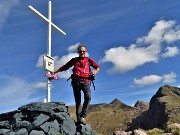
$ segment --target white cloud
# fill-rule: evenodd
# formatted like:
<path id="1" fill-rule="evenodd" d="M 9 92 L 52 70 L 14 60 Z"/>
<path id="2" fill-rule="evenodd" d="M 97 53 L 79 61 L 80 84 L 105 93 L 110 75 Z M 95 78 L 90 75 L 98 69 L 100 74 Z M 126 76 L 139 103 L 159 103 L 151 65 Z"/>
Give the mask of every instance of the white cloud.
<path id="1" fill-rule="evenodd" d="M 65 55 L 58 59 L 57 59 L 55 67 L 58 67 L 59 65 L 63 65 L 67 63 L 68 61 L 74 57 L 78 57 L 78 54 L 76 53 L 70 53 L 66 55 Z"/>
<path id="2" fill-rule="evenodd" d="M 164 78 L 163 82 L 166 83 L 172 83 L 176 82 L 176 77 L 177 77 L 176 73 L 170 72 L 172 73 L 163 75 L 163 80 Z"/>
<path id="3" fill-rule="evenodd" d="M 135 44 L 133 44 L 126 48 L 122 46 L 110 49 L 105 51 L 105 55 L 103 59 L 102 58 L 102 63 L 109 62 L 110 62 L 114 65 L 107 71 L 110 73 L 115 73 L 120 72 L 120 73 L 135 69 L 136 68 L 147 63 L 152 62 L 156 63 L 159 61 L 162 51 L 163 46 L 161 45 L 164 43 L 168 44 L 178 40 L 180 40 L 180 36 L 175 36 L 177 37 L 173 39 L 175 40 L 170 40 L 167 35 L 172 34 L 178 35 L 176 31 L 180 31 L 180 27 L 176 26 L 174 29 L 175 23 L 176 25 L 175 21 L 169 21 L 161 20 L 157 22 L 156 21 L 155 25 L 146 36 L 145 36 L 138 38 Z M 178 54 L 178 49 L 174 47 L 170 47 L 166 49 L 166 53 L 162 55 L 166 56 L 170 57 L 174 56 Z"/>
<path id="4" fill-rule="evenodd" d="M 1 74 L 0 79 L 1 83 L 0 88 L 0 113 L 7 111 L 11 111 L 12 108 L 18 107 L 27 103 L 35 101 L 35 99 L 33 97 L 35 93 L 36 95 L 37 90 L 37 86 L 36 88 L 34 84 L 27 83 L 26 81 L 25 81 L 19 78 L 7 76 L 2 76 Z M 40 98 L 42 97 L 36 97 L 36 101 Z"/>
<path id="5" fill-rule="evenodd" d="M 163 78 L 161 76 L 155 75 L 148 75 L 150 76 L 145 76 L 140 79 L 136 79 L 135 77 L 134 82 L 134 84 L 137 85 L 142 86 L 146 85 L 150 85 L 160 82 Z"/>
<path id="6" fill-rule="evenodd" d="M 170 29 L 169 32 L 168 30 L 164 36 L 163 40 L 164 40 L 169 43 L 171 43 L 175 41 L 180 39 L 180 31 L 179 26 L 177 26 L 173 29 Z"/>
<path id="7" fill-rule="evenodd" d="M 7 0 L 9 1 L 5 0 L 1 0 L 0 3 L 0 17 L 1 15 L 0 24 L 0 31 L 6 21 L 12 8 L 17 5 L 20 1 L 21 0 Z"/>
<path id="8" fill-rule="evenodd" d="M 171 21 L 161 20 L 157 22 L 156 22 L 154 27 L 152 27 L 152 28 L 148 34 L 147 36 L 143 36 L 143 37 L 137 39 L 137 43 L 150 45 L 154 45 L 154 47 L 158 45 L 164 40 L 166 39 L 164 38 L 168 32 L 172 30 L 174 25 L 175 25 L 175 21 L 173 21 L 169 20 Z M 179 40 L 178 38 L 177 40 Z"/>
<path id="9" fill-rule="evenodd" d="M 40 82 L 35 84 L 35 88 L 44 88 L 45 90 L 46 86 L 46 82 Z"/>
<path id="10" fill-rule="evenodd" d="M 108 71 L 109 73 L 124 72 L 131 70 L 137 67 L 138 66 L 142 65 L 148 62 L 157 62 L 157 58 L 155 54 L 147 48 L 142 48 L 135 46 L 137 45 L 132 45 L 128 48 L 126 48 L 121 46 L 116 48 L 112 48 L 105 52 L 105 56 L 102 61 L 103 62 L 112 62 L 114 66 L 109 70 Z"/>
<path id="11" fill-rule="evenodd" d="M 160 76 L 158 75 L 151 75 L 145 76 L 139 79 L 137 79 L 135 78 L 133 83 L 135 87 L 136 86 L 139 86 L 152 85 L 156 83 L 158 83 L 162 81 L 164 83 L 172 83 L 176 82 L 176 73 L 171 72 L 171 73 Z"/>
<path id="12" fill-rule="evenodd" d="M 43 55 L 40 55 L 36 64 L 36 67 L 43 67 L 43 56 L 47 55 L 45 54 L 41 54 Z"/>
<path id="13" fill-rule="evenodd" d="M 179 54 L 179 49 L 176 47 L 168 47 L 165 49 L 165 53 L 162 54 L 163 59 L 164 58 L 169 57 L 173 57 Z"/>
<path id="14" fill-rule="evenodd" d="M 180 88 L 180 84 L 177 84 L 176 87 Z"/>

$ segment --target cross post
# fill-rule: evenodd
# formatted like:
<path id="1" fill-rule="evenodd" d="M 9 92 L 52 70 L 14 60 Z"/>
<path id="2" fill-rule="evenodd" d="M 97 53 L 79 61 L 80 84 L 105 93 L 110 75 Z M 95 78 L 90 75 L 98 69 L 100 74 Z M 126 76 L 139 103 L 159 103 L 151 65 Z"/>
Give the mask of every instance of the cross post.
<path id="1" fill-rule="evenodd" d="M 41 18 L 48 23 L 48 36 L 47 51 L 47 56 L 51 57 L 51 28 L 52 26 L 59 32 L 64 35 L 66 35 L 66 33 L 59 28 L 54 24 L 52 22 L 52 7 L 51 9 L 52 5 L 51 0 L 48 0 L 48 19 L 45 17 L 39 12 L 30 5 L 31 6 L 28 6 L 29 9 Z M 46 98 L 46 102 L 50 102 L 51 100 L 51 80 L 47 78 L 47 83 Z M 48 74 L 51 72 L 47 71 L 47 75 Z"/>

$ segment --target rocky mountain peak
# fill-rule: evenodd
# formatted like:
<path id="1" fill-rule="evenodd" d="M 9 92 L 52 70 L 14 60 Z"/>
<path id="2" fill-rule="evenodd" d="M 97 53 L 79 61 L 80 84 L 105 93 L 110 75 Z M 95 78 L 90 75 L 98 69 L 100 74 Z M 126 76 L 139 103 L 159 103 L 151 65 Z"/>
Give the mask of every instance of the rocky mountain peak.
<path id="1" fill-rule="evenodd" d="M 115 109 L 119 109 L 122 108 L 120 109 L 129 108 L 133 108 L 129 106 L 122 102 L 117 98 L 116 98 L 108 105 L 111 107 Z"/>
<path id="2" fill-rule="evenodd" d="M 122 102 L 117 98 L 116 98 L 111 102 L 109 103 L 113 105 L 118 104 L 122 104 Z M 124 104 L 124 103 L 123 102 L 123 104 Z"/>
<path id="3" fill-rule="evenodd" d="M 162 128 L 162 129 L 166 128 L 167 125 L 170 125 L 174 123 L 180 123 L 180 88 L 175 87 L 166 85 L 161 87 L 160 87 L 154 96 L 151 98 L 150 103 L 149 109 L 141 115 L 132 121 L 131 127 L 129 128 L 130 130 L 135 129 L 138 127 L 141 128 L 145 129 Z"/>

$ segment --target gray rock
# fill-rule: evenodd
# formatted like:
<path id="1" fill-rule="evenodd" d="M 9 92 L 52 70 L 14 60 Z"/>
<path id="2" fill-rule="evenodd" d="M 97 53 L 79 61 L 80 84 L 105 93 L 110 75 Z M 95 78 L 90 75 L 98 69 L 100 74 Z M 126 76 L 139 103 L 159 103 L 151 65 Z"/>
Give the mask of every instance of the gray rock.
<path id="1" fill-rule="evenodd" d="M 14 132 L 10 132 L 9 135 L 16 135 L 16 133 Z"/>
<path id="2" fill-rule="evenodd" d="M 33 128 L 38 127 L 47 121 L 50 117 L 46 115 L 41 113 L 38 117 L 36 117 L 32 124 L 32 126 Z"/>
<path id="3" fill-rule="evenodd" d="M 180 124 L 176 123 L 172 124 L 171 123 L 170 128 L 173 128 L 180 129 Z"/>
<path id="4" fill-rule="evenodd" d="M 62 133 L 65 133 L 69 135 L 74 135 L 76 132 L 76 126 L 72 119 L 71 119 L 64 121 L 62 125 Z"/>
<path id="5" fill-rule="evenodd" d="M 134 135 L 148 135 L 146 133 L 140 130 L 134 130 Z"/>
<path id="6" fill-rule="evenodd" d="M 0 121 L 0 128 L 10 129 L 11 127 L 8 120 L 4 121 Z"/>
<path id="7" fill-rule="evenodd" d="M 45 135 L 43 131 L 32 130 L 29 135 Z"/>
<path id="8" fill-rule="evenodd" d="M 23 117 L 22 112 L 18 112 L 20 113 L 15 113 L 13 116 L 13 118 L 17 119 L 17 118 L 21 119 Z"/>
<path id="9" fill-rule="evenodd" d="M 57 120 L 52 121 L 54 122 L 47 122 L 40 126 L 40 128 L 46 133 L 44 134 L 53 135 L 57 135 L 55 134 L 59 133 L 60 130 L 59 125 L 57 121 Z"/>
<path id="10" fill-rule="evenodd" d="M 27 105 L 19 107 L 18 109 L 21 110 L 32 111 L 45 112 L 49 113 L 64 112 L 68 112 L 68 108 L 63 105 L 66 105 L 62 102 L 52 102 L 46 103 L 38 102 L 34 102 L 36 103 L 31 103 Z"/>
<path id="11" fill-rule="evenodd" d="M 65 117 L 62 113 L 62 112 L 58 113 L 55 113 L 51 115 L 53 118 L 58 120 L 58 122 L 62 123 L 65 119 Z"/>
<path id="12" fill-rule="evenodd" d="M 45 122 L 44 124 L 39 127 L 46 133 L 50 132 L 49 131 L 50 125 L 51 127 L 51 122 Z"/>
<path id="13" fill-rule="evenodd" d="M 87 124 L 85 125 L 81 124 L 77 126 L 77 131 L 83 135 L 95 135 L 98 134 L 94 131 L 92 129 L 90 125 L 91 124 Z"/>
<path id="14" fill-rule="evenodd" d="M 127 132 L 123 131 L 117 131 L 114 133 L 112 134 L 115 135 L 148 135 L 146 133 L 140 130 L 136 130 Z"/>
<path id="15" fill-rule="evenodd" d="M 131 132 L 119 131 L 115 131 L 117 132 L 113 133 L 113 135 L 131 135 L 133 133 Z"/>
<path id="16" fill-rule="evenodd" d="M 26 129 L 27 128 L 23 128 L 19 130 L 14 134 L 17 135 L 28 135 L 28 133 Z"/>
<path id="17" fill-rule="evenodd" d="M 6 135 L 12 130 L 9 129 L 0 129 L 0 135 Z"/>
<path id="18" fill-rule="evenodd" d="M 18 121 L 15 123 L 15 127 L 19 129 L 22 128 L 26 128 L 30 127 L 31 123 L 27 121 Z"/>

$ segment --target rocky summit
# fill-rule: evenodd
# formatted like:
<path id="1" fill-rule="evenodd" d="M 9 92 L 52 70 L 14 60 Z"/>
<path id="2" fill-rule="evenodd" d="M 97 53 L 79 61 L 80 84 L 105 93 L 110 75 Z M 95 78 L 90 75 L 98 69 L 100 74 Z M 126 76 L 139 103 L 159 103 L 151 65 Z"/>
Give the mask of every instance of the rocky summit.
<path id="1" fill-rule="evenodd" d="M 20 107 L 16 110 L 11 112 L 0 114 L 0 135 L 62 135 L 86 135 L 84 134 L 92 135 L 96 135 L 96 132 L 92 130 L 91 126 L 89 124 L 83 125 L 77 125 L 74 121 L 70 116 L 68 112 L 68 107 L 62 102 L 55 102 L 45 103 L 39 102 L 35 102 Z"/>
<path id="2" fill-rule="evenodd" d="M 140 128 L 145 130 L 150 129 L 156 128 L 165 129 L 170 125 L 174 123 L 180 123 L 180 88 L 166 85 L 159 88 L 159 89 L 153 97 L 151 98 L 150 103 L 149 109 L 143 113 L 138 117 L 133 120 L 130 127 L 129 126 L 128 130 L 132 130 Z"/>

